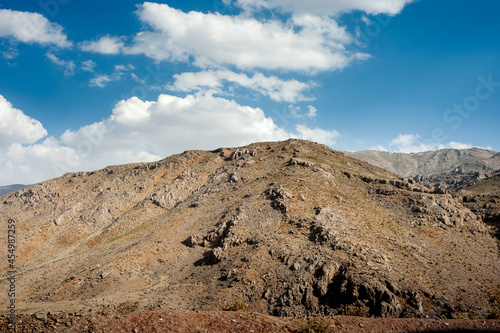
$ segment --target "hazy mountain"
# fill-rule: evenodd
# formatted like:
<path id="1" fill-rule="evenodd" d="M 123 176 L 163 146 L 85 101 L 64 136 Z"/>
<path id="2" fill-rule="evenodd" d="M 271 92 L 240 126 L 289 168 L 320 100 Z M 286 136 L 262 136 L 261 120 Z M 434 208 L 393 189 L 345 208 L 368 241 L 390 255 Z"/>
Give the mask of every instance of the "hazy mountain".
<path id="1" fill-rule="evenodd" d="M 113 166 L 98 171 L 69 174 L 4 196 L 0 205 L 0 217 L 15 219 L 19 244 L 17 251 L 17 307 L 20 312 L 32 312 L 42 308 L 47 310 L 82 311 L 105 309 L 107 313 L 120 313 L 126 309 L 145 310 L 157 308 L 198 310 L 239 309 L 288 316 L 343 314 L 386 317 L 435 316 L 484 318 L 499 311 L 500 260 L 495 239 L 490 236 L 488 227 L 462 203 L 463 199 L 438 191 L 434 192 L 414 182 L 321 145 L 299 140 L 289 140 L 285 142 L 253 144 L 245 147 L 210 151 L 189 151 L 157 162 Z M 0 251 L 0 269 L 7 270 L 6 251 Z M 5 273 L 0 280 L 0 289 L 7 290 Z M 6 239 L 6 228 L 0 228 L 0 238 Z M 5 310 L 7 298 L 0 298 L 0 306 Z"/>
<path id="2" fill-rule="evenodd" d="M 473 184 L 483 179 L 500 168 L 500 153 L 488 150 L 477 148 L 459 150 L 457 149 L 444 149 L 442 150 L 408 154 L 404 153 L 394 153 L 378 151 L 347 152 L 347 154 L 353 157 L 367 162 L 406 177 L 410 177 L 422 184 L 431 188 L 435 188 L 439 187 L 456 190 Z"/>
<path id="3" fill-rule="evenodd" d="M 26 185 L 14 184 L 16 185 L 0 186 L 0 196 L 13 192 L 17 191 L 24 188 L 31 186 L 32 185 Z"/>

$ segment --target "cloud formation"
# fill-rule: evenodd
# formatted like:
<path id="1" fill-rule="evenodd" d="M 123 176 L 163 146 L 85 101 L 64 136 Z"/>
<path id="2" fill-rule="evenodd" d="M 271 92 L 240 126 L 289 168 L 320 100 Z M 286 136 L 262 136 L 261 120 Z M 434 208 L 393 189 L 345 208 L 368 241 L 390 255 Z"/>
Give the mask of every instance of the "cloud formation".
<path id="1" fill-rule="evenodd" d="M 110 82 L 117 81 L 121 80 L 127 72 L 134 70 L 135 68 L 131 63 L 126 65 L 114 65 L 114 71 L 110 74 L 96 74 L 89 82 L 89 87 L 98 87 L 103 88 L 109 84 Z M 131 73 L 133 79 L 135 74 Z"/>
<path id="2" fill-rule="evenodd" d="M 333 145 L 336 144 L 335 138 L 339 137 L 340 133 L 335 130 L 324 130 L 317 127 L 313 129 L 303 125 L 297 125 L 297 133 L 292 135 L 292 137 L 300 139 L 312 141 L 321 143 L 329 145 Z"/>
<path id="3" fill-rule="evenodd" d="M 151 29 L 139 32 L 134 36 L 130 46 L 125 46 L 121 37 L 106 36 L 96 41 L 84 42 L 80 47 L 86 51 L 108 54 L 143 54 L 157 61 L 191 62 L 199 68 L 230 66 L 246 70 L 257 69 L 298 71 L 311 73 L 342 69 L 355 61 L 367 59 L 367 54 L 347 51 L 345 45 L 353 42 L 351 35 L 332 18 L 307 15 L 295 18 L 290 22 L 275 20 L 260 21 L 251 17 L 222 15 L 192 11 L 187 13 L 164 4 L 146 2 L 139 7 L 137 14 L 140 20 Z"/>
<path id="4" fill-rule="evenodd" d="M 294 103 L 313 100 L 314 98 L 306 96 L 305 92 L 316 86 L 314 82 L 304 83 L 293 79 L 289 80 L 283 80 L 275 76 L 271 76 L 267 77 L 260 73 L 256 73 L 251 77 L 241 73 L 237 73 L 227 70 L 218 70 L 216 71 L 207 71 L 184 73 L 174 75 L 174 83 L 166 87 L 172 90 L 185 92 L 202 91 L 209 91 L 215 93 L 221 94 L 228 89 L 224 89 L 226 84 L 235 84 L 259 93 L 277 102 L 283 102 Z"/>
<path id="5" fill-rule="evenodd" d="M 339 134 L 336 130 L 329 131 L 318 128 L 311 129 L 301 124 L 291 133 L 279 127 L 259 109 L 241 105 L 234 101 L 206 94 L 187 95 L 185 98 L 168 95 L 160 95 L 156 101 L 144 101 L 136 97 L 118 102 L 110 115 L 106 120 L 82 127 L 77 130 L 67 130 L 59 139 L 48 137 L 40 143 L 39 140 L 47 136 L 47 132 L 39 122 L 28 117 L 22 111 L 14 109 L 2 96 L 0 100 L 0 134 L 0 168 L 4 171 L 0 175 L 0 184 L 23 183 L 32 183 L 55 177 L 71 171 L 94 170 L 108 165 L 157 160 L 188 149 L 213 149 L 219 147 L 238 146 L 260 141 L 273 141 L 284 140 L 292 137 L 311 140 L 326 144 L 335 144 L 334 140 Z"/>
<path id="6" fill-rule="evenodd" d="M 388 143 L 389 149 L 381 145 L 379 145 L 369 148 L 372 150 L 386 151 L 406 153 L 416 153 L 420 152 L 444 149 L 448 148 L 457 149 L 468 149 L 474 147 L 470 144 L 451 141 L 447 143 L 440 143 L 429 140 L 422 140 L 419 134 L 400 134 Z"/>
<path id="7" fill-rule="evenodd" d="M 121 37 L 112 36 L 106 35 L 95 41 L 86 41 L 79 44 L 79 47 L 84 51 L 111 55 L 115 54 L 119 54 L 123 49 L 125 45 Z"/>
<path id="8" fill-rule="evenodd" d="M 11 38 L 17 41 L 25 43 L 37 43 L 43 45 L 52 45 L 63 48 L 71 47 L 72 43 L 68 41 L 67 37 L 63 32 L 63 28 L 59 25 L 51 22 L 41 15 L 37 13 L 25 12 L 6 9 L 0 9 L 0 38 Z"/>
<path id="9" fill-rule="evenodd" d="M 414 0 L 327 0 L 310 0 L 308 1 L 298 0 L 223 0 L 227 3 L 233 3 L 246 10 L 257 10 L 261 8 L 274 9 L 280 9 L 287 12 L 316 14 L 319 15 L 335 15 L 341 13 L 349 12 L 357 10 L 365 12 L 369 14 L 384 14 L 395 15 L 401 12 L 404 6 L 414 1 Z"/>
<path id="10" fill-rule="evenodd" d="M 0 149 L 5 149 L 15 142 L 23 144 L 31 144 L 46 136 L 47 132 L 40 122 L 25 115 L 21 110 L 17 109 L 0 94 Z"/>
<path id="11" fill-rule="evenodd" d="M 73 60 L 67 61 L 63 60 L 51 53 L 46 53 L 46 57 L 55 64 L 62 68 L 64 71 L 64 75 L 69 76 L 71 76 L 75 74 L 75 70 L 76 66 Z"/>

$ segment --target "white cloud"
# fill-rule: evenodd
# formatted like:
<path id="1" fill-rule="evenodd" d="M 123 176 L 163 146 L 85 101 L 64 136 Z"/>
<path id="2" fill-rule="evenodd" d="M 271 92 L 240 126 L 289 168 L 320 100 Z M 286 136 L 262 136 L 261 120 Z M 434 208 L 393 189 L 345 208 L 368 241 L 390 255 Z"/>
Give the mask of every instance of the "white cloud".
<path id="1" fill-rule="evenodd" d="M 292 137 L 330 145 L 335 145 L 336 143 L 335 139 L 340 135 L 338 131 L 334 130 L 325 130 L 315 127 L 317 128 L 312 129 L 306 126 L 302 125 L 296 125 L 297 134 L 292 134 Z"/>
<path id="2" fill-rule="evenodd" d="M 308 13 L 324 15 L 335 15 L 344 12 L 349 12 L 357 10 L 363 11 L 370 14 L 387 14 L 394 15 L 400 13 L 404 6 L 415 0 L 326 0 L 311 0 L 307 1 L 299 0 L 234 0 L 239 6 L 247 10 L 257 10 L 262 7 L 270 9 L 277 8 L 287 12 L 302 13 Z"/>
<path id="3" fill-rule="evenodd" d="M 24 12 L 6 9 L 0 9 L 0 38 L 12 38 L 20 42 L 27 43 L 38 43 L 42 45 L 53 45 L 64 48 L 69 47 L 73 44 L 67 40 L 67 36 L 63 33 L 63 29 L 59 24 L 52 23 L 43 16 L 37 13 Z"/>
<path id="4" fill-rule="evenodd" d="M 61 144 L 74 149 L 77 154 L 69 161 L 80 161 L 75 165 L 68 165 L 68 169 L 74 168 L 91 170 L 113 164 L 155 160 L 189 149 L 211 149 L 223 146 L 237 146 L 256 141 L 272 141 L 287 139 L 290 135 L 275 125 L 271 118 L 266 118 L 262 110 L 239 105 L 234 101 L 207 95 L 189 95 L 184 98 L 167 95 L 160 95 L 157 101 L 144 101 L 134 97 L 117 103 L 111 116 L 105 121 L 83 127 L 77 131 L 66 131 L 61 137 Z"/>
<path id="5" fill-rule="evenodd" d="M 51 53 L 47 53 L 46 56 L 47 58 L 57 65 L 63 68 L 65 76 L 71 76 L 75 74 L 75 70 L 76 66 L 74 62 L 75 61 L 67 61 L 59 59 L 58 57 Z"/>
<path id="6" fill-rule="evenodd" d="M 316 86 L 314 82 L 305 83 L 295 80 L 282 80 L 275 76 L 271 76 L 267 77 L 260 73 L 256 73 L 251 77 L 241 73 L 237 73 L 226 70 L 220 70 L 216 71 L 204 71 L 193 73 L 183 73 L 174 75 L 175 81 L 166 88 L 176 91 L 190 92 L 195 91 L 209 91 L 220 94 L 223 93 L 224 83 L 233 83 L 257 92 L 268 97 L 277 102 L 283 102 L 296 103 L 302 101 L 308 101 L 314 99 L 305 95 L 304 92 Z"/>
<path id="7" fill-rule="evenodd" d="M 393 139 L 389 144 L 390 150 L 394 152 L 413 153 L 451 148 L 456 149 L 466 149 L 474 147 L 470 144 L 456 142 L 452 141 L 447 143 L 439 143 L 429 140 L 421 140 L 420 135 L 416 134 L 400 134 L 397 138 Z"/>
<path id="8" fill-rule="evenodd" d="M 370 146 L 369 150 L 382 151 L 386 151 L 387 153 L 388 149 L 387 148 L 381 145 L 376 145 L 371 147 Z"/>
<path id="9" fill-rule="evenodd" d="M 343 43 L 351 43 L 351 36 L 332 19 L 318 16 L 304 16 L 296 18 L 293 25 L 275 20 L 261 22 L 254 18 L 238 16 L 227 16 L 216 14 L 206 14 L 194 11 L 186 13 L 163 4 L 145 2 L 138 10 L 140 20 L 151 27 L 154 31 L 143 31 L 134 36 L 132 46 L 122 49 L 125 54 L 143 54 L 158 61 L 179 61 L 188 62 L 194 59 L 194 64 L 199 67 L 233 65 L 241 69 L 249 69 L 258 68 L 274 70 L 278 69 L 309 72 L 343 69 L 354 61 L 366 59 L 366 55 L 361 53 L 352 53 L 346 50 Z"/>
<path id="10" fill-rule="evenodd" d="M 94 68 L 96 67 L 96 63 L 95 62 L 91 60 L 86 60 L 88 61 L 82 61 L 81 64 L 81 69 L 84 71 L 90 72 L 94 72 Z"/>
<path id="11" fill-rule="evenodd" d="M 1 134 L 4 149 L 0 149 L 0 184 L 25 183 L 33 183 L 58 176 L 71 171 L 94 170 L 108 165 L 157 160 L 188 149 L 211 149 L 219 147 L 238 146 L 258 141 L 274 141 L 283 140 L 293 137 L 311 140 L 327 144 L 335 144 L 334 140 L 339 134 L 334 130 L 328 131 L 317 128 L 312 129 L 302 125 L 296 126 L 296 133 L 289 133 L 279 127 L 259 109 L 240 105 L 234 101 L 206 94 L 189 95 L 184 98 L 168 95 L 160 95 L 157 101 L 144 101 L 134 97 L 117 103 L 108 119 L 81 128 L 75 131 L 68 130 L 58 139 L 49 137 L 39 144 L 35 142 L 45 136 L 46 132 L 40 123 L 25 116 L 18 110 L 12 111 L 12 106 L 4 100 L 0 110 L 8 109 L 8 114 L 20 115 L 21 121 L 11 121 L 2 127 L 8 128 L 19 123 L 15 130 Z"/>
<path id="12" fill-rule="evenodd" d="M 446 148 L 461 149 L 469 149 L 474 147 L 470 144 L 463 143 L 451 141 L 451 142 L 448 143 Z M 484 149 L 491 149 L 491 147 L 488 147 Z"/>
<path id="13" fill-rule="evenodd" d="M 146 82 L 144 79 L 140 79 L 136 74 L 132 73 L 130 74 L 133 80 L 138 83 L 145 86 Z"/>
<path id="14" fill-rule="evenodd" d="M 39 121 L 35 120 L 24 114 L 21 110 L 17 109 L 0 94 L 0 151 L 8 148 L 12 143 L 31 144 L 46 136 L 47 132 Z"/>
<path id="15" fill-rule="evenodd" d="M 124 47 L 124 43 L 121 37 L 112 36 L 106 35 L 95 41 L 86 41 L 79 44 L 80 48 L 84 51 L 105 54 L 119 54 Z"/>
<path id="16" fill-rule="evenodd" d="M 315 120 L 315 119 L 317 115 L 317 109 L 313 106 L 309 105 L 308 107 L 308 111 L 306 115 L 306 116 Z"/>
<path id="17" fill-rule="evenodd" d="M 117 72 L 124 72 L 128 71 L 135 70 L 135 66 L 131 64 L 124 65 L 122 64 L 120 65 L 116 65 L 114 66 L 114 70 Z"/>
<path id="18" fill-rule="evenodd" d="M 124 65 L 120 64 L 114 66 L 114 71 L 110 75 L 104 74 L 97 74 L 89 81 L 89 86 L 94 87 L 98 87 L 103 88 L 111 82 L 120 80 L 124 77 L 125 73 L 135 69 L 135 67 L 131 64 Z"/>
<path id="19" fill-rule="evenodd" d="M 108 83 L 112 81 L 112 79 L 107 75 L 103 74 L 99 74 L 90 80 L 89 85 L 89 86 L 93 87 L 97 87 L 104 88 Z"/>
<path id="20" fill-rule="evenodd" d="M 7 45 L 5 51 L 2 51 L 2 55 L 4 59 L 9 60 L 15 59 L 19 54 L 19 52 L 18 48 L 13 45 Z"/>
<path id="21" fill-rule="evenodd" d="M 390 143 L 391 146 L 405 147 L 410 146 L 414 144 L 420 139 L 420 137 L 417 133 L 417 135 L 409 134 L 399 134 L 397 138 L 393 139 Z"/>

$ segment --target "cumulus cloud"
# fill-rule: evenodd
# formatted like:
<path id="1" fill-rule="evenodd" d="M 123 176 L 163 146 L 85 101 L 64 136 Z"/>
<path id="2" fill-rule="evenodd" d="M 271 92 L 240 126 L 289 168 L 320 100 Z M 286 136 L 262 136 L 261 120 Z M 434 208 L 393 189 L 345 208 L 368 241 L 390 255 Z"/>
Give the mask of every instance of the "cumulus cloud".
<path id="1" fill-rule="evenodd" d="M 349 12 L 357 10 L 372 14 L 385 14 L 394 15 L 400 13 L 404 6 L 415 0 L 334 0 L 311 0 L 307 1 L 299 0 L 234 0 L 233 2 L 245 10 L 257 10 L 261 8 L 265 8 L 269 9 L 278 8 L 284 11 L 298 13 L 309 13 L 325 15 L 334 15 L 345 12 Z M 230 0 L 227 0 L 226 3 L 231 2 Z"/>
<path id="2" fill-rule="evenodd" d="M 195 91 L 209 91 L 220 94 L 224 91 L 225 84 L 236 84 L 264 95 L 277 102 L 284 102 L 295 103 L 303 101 L 309 101 L 314 99 L 305 95 L 304 92 L 316 86 L 313 82 L 306 83 L 295 80 L 283 80 L 275 76 L 271 76 L 267 77 L 260 73 L 256 73 L 251 77 L 241 73 L 237 73 L 226 70 L 220 70 L 216 71 L 204 71 L 193 73 L 183 73 L 174 75 L 175 81 L 166 88 L 176 91 L 190 92 Z"/>
<path id="3" fill-rule="evenodd" d="M 297 71 L 312 72 L 343 69 L 354 61 L 365 59 L 366 55 L 347 51 L 342 43 L 348 43 L 351 39 L 350 35 L 332 19 L 315 16 L 297 18 L 294 25 L 275 20 L 261 22 L 254 18 L 239 16 L 226 16 L 218 14 L 206 14 L 194 11 L 186 13 L 163 4 L 145 2 L 138 10 L 138 15 L 141 21 L 152 28 L 152 31 L 143 31 L 134 36 L 132 46 L 124 48 L 123 52 L 130 54 L 143 54 L 158 61 L 180 61 L 187 62 L 194 58 L 194 64 L 199 67 L 231 65 L 241 69 L 249 69 L 258 68 L 274 70 L 280 69 Z"/>
<path id="4" fill-rule="evenodd" d="M 75 132 L 67 130 L 61 138 L 64 144 L 74 147 L 79 142 L 86 140 L 85 131 L 95 136 L 99 132 L 104 133 L 105 137 L 93 153 L 103 153 L 102 158 L 106 158 L 109 151 L 114 151 L 120 148 L 134 152 L 148 152 L 155 156 L 160 157 L 188 149 L 209 149 L 221 146 L 246 144 L 255 141 L 279 140 L 288 138 L 288 133 L 276 126 L 270 118 L 266 118 L 262 110 L 239 105 L 234 101 L 207 95 L 189 95 L 184 98 L 168 95 L 160 95 L 157 101 L 144 101 L 136 97 L 121 101 L 116 105 L 111 116 L 104 122 L 94 124 L 81 129 Z"/>
<path id="5" fill-rule="evenodd" d="M 185 98 L 168 95 L 160 95 L 156 101 L 144 101 L 136 97 L 121 101 L 116 104 L 111 114 L 106 120 L 85 126 L 77 130 L 68 130 L 58 139 L 49 136 L 42 142 L 38 142 L 48 134 L 39 122 L 28 117 L 19 110 L 14 109 L 4 98 L 0 99 L 0 167 L 2 171 L 0 175 L 0 184 L 23 183 L 33 183 L 62 175 L 67 172 L 102 168 L 108 165 L 157 160 L 188 149 L 211 149 L 224 146 L 238 146 L 258 141 L 273 141 L 284 140 L 292 137 L 316 141 L 326 144 L 335 144 L 334 140 L 339 134 L 334 130 L 312 129 L 300 124 L 292 134 L 279 127 L 259 109 L 241 105 L 234 101 L 206 94 L 187 95 Z"/>
<path id="6" fill-rule="evenodd" d="M 73 44 L 68 40 L 67 37 L 63 32 L 63 28 L 59 25 L 51 22 L 41 15 L 37 13 L 25 12 L 6 9 L 0 9 L 0 38 L 11 38 L 17 41 L 25 43 L 37 43 L 43 45 L 54 45 L 63 48 L 69 47 Z"/>
<path id="7" fill-rule="evenodd" d="M 341 134 L 335 130 L 326 130 L 318 128 L 317 127 L 313 129 L 308 127 L 304 125 L 297 125 L 296 129 L 297 133 L 292 135 L 292 137 L 300 139 L 312 141 L 329 145 L 335 145 L 336 143 L 335 139 Z"/>
<path id="8" fill-rule="evenodd" d="M 79 44 L 79 47 L 84 51 L 96 53 L 107 54 L 118 54 L 121 52 L 125 45 L 121 37 L 106 35 L 95 41 L 85 41 Z"/>
<path id="9" fill-rule="evenodd" d="M 0 149 L 4 150 L 9 147 L 12 143 L 31 144 L 46 136 L 47 132 L 40 122 L 24 114 L 21 110 L 14 108 L 12 104 L 6 100 L 4 96 L 0 95 Z"/>
<path id="10" fill-rule="evenodd" d="M 75 74 L 75 70 L 76 66 L 74 62 L 75 61 L 66 61 L 58 58 L 58 57 L 51 53 L 47 53 L 46 56 L 47 58 L 60 67 L 64 70 L 64 75 L 69 76 L 71 76 Z"/>

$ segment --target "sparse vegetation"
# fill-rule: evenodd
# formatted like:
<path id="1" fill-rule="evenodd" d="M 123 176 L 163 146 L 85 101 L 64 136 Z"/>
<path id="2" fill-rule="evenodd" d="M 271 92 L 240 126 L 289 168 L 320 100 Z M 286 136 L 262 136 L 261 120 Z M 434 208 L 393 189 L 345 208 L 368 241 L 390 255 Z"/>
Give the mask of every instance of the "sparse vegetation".
<path id="1" fill-rule="evenodd" d="M 297 333 L 326 333 L 329 331 L 330 325 L 324 318 L 309 318 L 306 323 L 302 324 L 299 329 Z"/>
<path id="2" fill-rule="evenodd" d="M 226 311 L 243 311 L 256 308 L 278 316 L 301 316 L 327 313 L 363 316 L 440 316 L 451 307 L 468 316 L 472 307 L 478 308 L 477 316 L 483 318 L 495 308 L 486 292 L 500 281 L 497 248 L 484 224 L 465 208 L 460 197 L 433 193 L 419 185 L 378 168 L 352 159 L 321 145 L 295 140 L 285 142 L 260 143 L 241 148 L 224 149 L 217 152 L 190 152 L 162 161 L 125 167 L 112 167 L 93 173 L 76 174 L 35 185 L 23 195 L 5 197 L 0 213 L 6 216 L 19 216 L 18 231 L 24 242 L 20 259 L 20 278 L 30 282 L 30 289 L 20 298 L 51 305 L 61 301 L 89 308 L 97 296 L 117 303 L 95 307 L 94 311 L 105 316 L 143 311 L 156 300 L 161 299 L 165 309 L 201 309 L 210 307 Z M 132 295 L 141 303 L 126 303 Z M 435 299 L 444 295 L 452 300 L 445 301 Z M 302 164 L 288 164 L 293 157 Z M 452 295 L 464 295 L 458 302 Z M 75 276 L 74 282 L 63 278 Z M 220 306 L 222 298 L 229 300 Z M 64 281 L 64 289 L 58 284 Z"/>
<path id="3" fill-rule="evenodd" d="M 220 308 L 223 311 L 242 311 L 246 310 L 247 306 L 245 302 L 242 298 L 239 298 L 223 304 Z"/>

